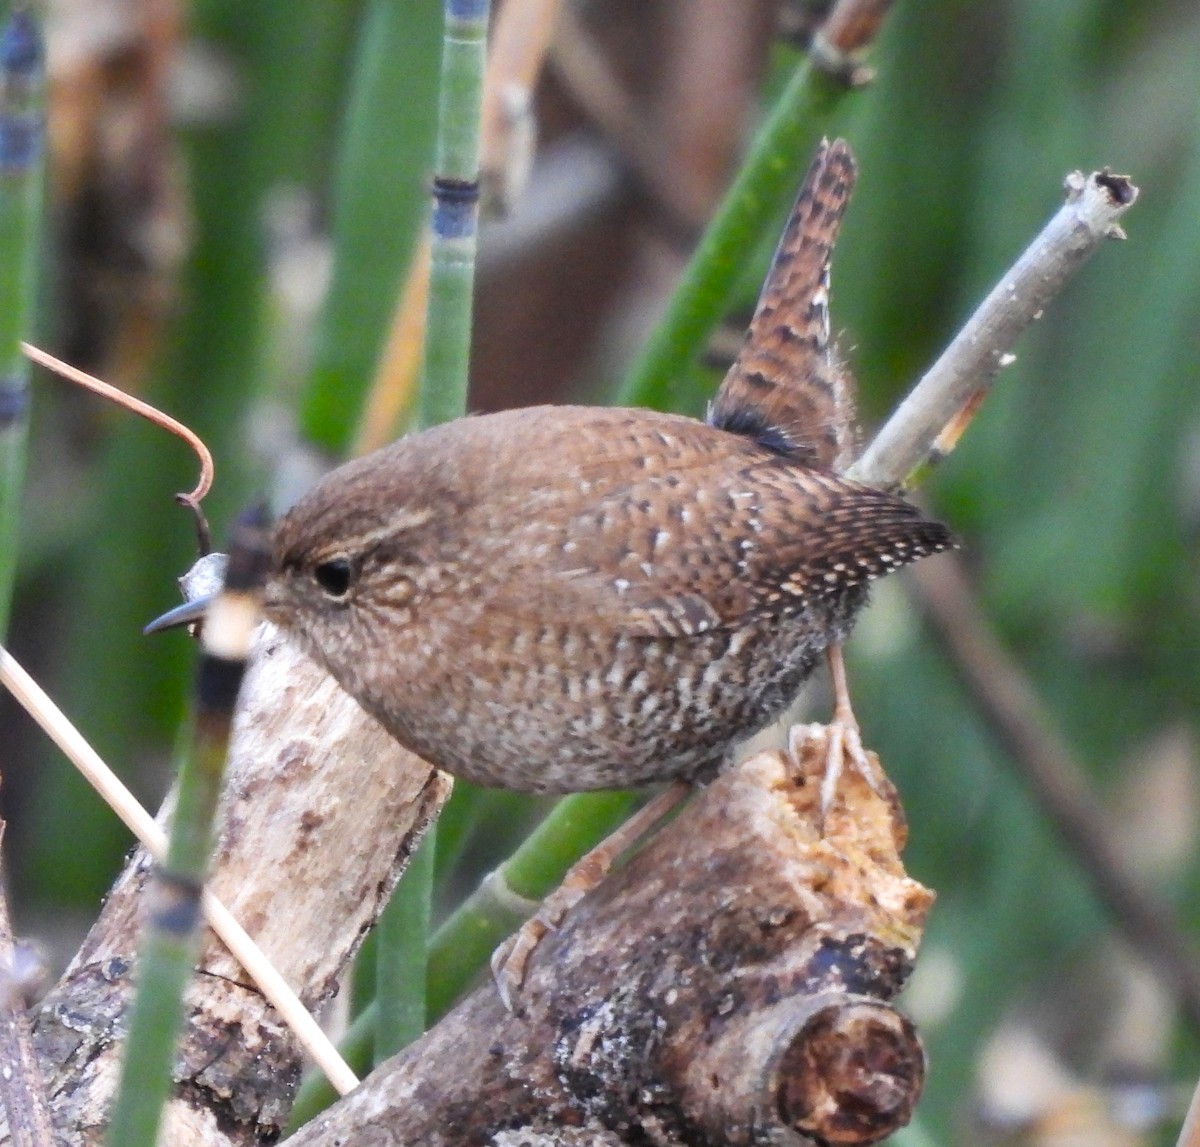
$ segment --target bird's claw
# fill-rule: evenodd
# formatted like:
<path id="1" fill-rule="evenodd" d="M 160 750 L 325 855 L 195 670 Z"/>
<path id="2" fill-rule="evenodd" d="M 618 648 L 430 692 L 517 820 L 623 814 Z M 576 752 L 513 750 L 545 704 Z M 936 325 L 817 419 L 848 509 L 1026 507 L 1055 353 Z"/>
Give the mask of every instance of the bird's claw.
<path id="1" fill-rule="evenodd" d="M 827 817 L 837 794 L 838 786 L 847 760 L 851 763 L 876 796 L 885 801 L 890 799 L 877 765 L 866 752 L 863 746 L 860 729 L 853 717 L 848 720 L 840 716 L 836 716 L 829 726 L 825 770 L 821 785 L 820 810 L 823 819 Z"/>
<path id="2" fill-rule="evenodd" d="M 835 696 L 833 719 L 828 726 L 825 768 L 820 791 L 820 813 L 823 824 L 833 805 L 847 759 L 876 796 L 889 804 L 892 799 L 888 783 L 877 764 L 864 749 L 859 725 L 851 707 L 844 663 L 840 645 L 830 646 L 828 656 Z"/>
<path id="3" fill-rule="evenodd" d="M 512 1011 L 516 995 L 524 984 L 529 959 L 548 932 L 556 930 L 570 910 L 588 893 L 598 886 L 622 853 L 660 823 L 688 794 L 690 787 L 686 782 L 677 780 L 664 789 L 570 868 L 559 887 L 544 900 L 536 913 L 511 937 L 497 948 L 491 959 L 491 970 L 499 995 L 507 1010 Z"/>
<path id="4" fill-rule="evenodd" d="M 490 961 L 491 973 L 499 996 L 507 1011 L 513 1012 L 516 998 L 524 984 L 531 956 L 547 934 L 557 929 L 568 912 L 591 889 L 565 880 L 562 885 L 544 901 L 536 914 L 527 920 L 518 930 L 495 949 Z"/>

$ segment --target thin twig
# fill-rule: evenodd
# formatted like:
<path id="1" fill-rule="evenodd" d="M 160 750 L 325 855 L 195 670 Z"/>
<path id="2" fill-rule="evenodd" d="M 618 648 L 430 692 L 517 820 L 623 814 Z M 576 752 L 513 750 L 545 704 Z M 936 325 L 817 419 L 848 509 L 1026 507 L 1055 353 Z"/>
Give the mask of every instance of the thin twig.
<path id="1" fill-rule="evenodd" d="M 0 1098 L 6 1114 L 13 1147 L 51 1147 L 54 1140 L 45 1084 L 37 1057 L 33 1050 L 22 982 L 24 978 L 16 967 L 16 952 L 2 874 L 0 874 L 0 1066 Z M 5 823 L 0 819 L 0 843 L 3 839 Z"/>
<path id="2" fill-rule="evenodd" d="M 1077 171 L 1066 178 L 1067 200 L 1010 271 L 991 292 L 948 347 L 894 413 L 850 472 L 851 477 L 874 485 L 891 486 L 904 484 L 918 467 L 932 459 L 932 445 L 968 404 L 980 402 L 979 393 L 986 392 L 1003 366 L 1011 362 L 1012 347 L 1104 239 L 1124 237 L 1118 221 L 1139 194 L 1129 179 L 1104 170 L 1085 177 Z"/>
<path id="3" fill-rule="evenodd" d="M 165 857 L 167 842 L 165 833 L 56 705 L 8 652 L 0 645 L 0 682 L 4 685 L 116 813 L 154 859 Z M 202 903 L 210 926 L 292 1030 L 306 1052 L 343 1095 L 357 1086 L 358 1080 L 307 1009 L 224 905 L 206 891 Z"/>
<path id="4" fill-rule="evenodd" d="M 176 500 L 190 509 L 196 517 L 201 539 L 201 549 L 207 554 L 209 547 L 207 543 L 208 528 L 199 503 L 211 489 L 214 473 L 214 465 L 211 453 L 203 441 L 190 428 L 149 404 L 85 372 L 30 344 L 21 342 L 21 350 L 32 361 L 144 418 L 187 442 L 199 459 L 201 471 L 198 483 L 191 492 L 176 494 Z"/>
<path id="5" fill-rule="evenodd" d="M 916 566 L 910 573 L 924 611 L 977 708 L 1005 748 L 1042 808 L 1077 860 L 1126 939 L 1158 973 L 1194 1023 L 1200 1025 L 1200 955 L 1174 923 L 1167 908 L 1127 871 L 1125 862 L 1113 843 L 1117 835 L 1088 785 L 1086 769 L 1066 743 L 1021 668 L 997 639 L 975 598 L 960 561 L 951 556 L 936 563 Z"/>
<path id="6" fill-rule="evenodd" d="M 558 30 L 550 50 L 554 69 L 570 91 L 572 97 L 641 180 L 651 186 L 663 179 L 663 151 L 645 118 L 590 34 L 575 6 L 567 3 L 560 13 Z"/>
<path id="7" fill-rule="evenodd" d="M 1008 748 L 1044 809 L 1078 859 L 1129 941 L 1164 977 L 1195 1023 L 1200 1021 L 1200 958 L 1166 912 L 1127 872 L 1122 859 L 1109 843 L 1115 838 L 1086 781 L 1086 771 L 1064 743 L 1018 665 L 1005 652 L 975 604 L 960 566 L 947 556 L 938 563 L 910 571 L 930 618 L 981 711 Z M 906 484 L 925 463 L 936 462 L 954 447 L 1001 369 L 1012 361 L 1012 345 L 1105 238 L 1124 238 L 1118 220 L 1137 198 L 1137 189 L 1127 178 L 1102 171 L 1085 178 L 1077 172 L 1066 179 L 1067 202 L 982 304 L 943 354 L 901 404 L 850 472 L 851 477 L 881 486 Z"/>
<path id="8" fill-rule="evenodd" d="M 665 232 L 686 240 L 690 247 L 712 208 L 714 174 L 706 170 L 698 181 L 692 169 L 696 156 L 684 157 L 647 114 L 647 109 L 633 98 L 574 5 L 563 6 L 551 52 L 554 68 L 585 115 L 593 121 L 608 148 L 619 159 L 623 177 L 631 179 L 650 200 Z M 704 139 L 698 150 L 704 152 L 703 166 L 712 162 L 712 157 L 726 154 L 725 140 L 711 137 L 715 129 L 720 137 L 726 125 L 714 126 L 714 115 L 704 116 L 704 109 L 690 108 L 688 118 L 703 126 L 710 134 L 673 122 L 669 113 L 664 120 L 685 139 Z M 749 28 L 743 38 L 731 43 L 727 35 L 722 40 L 722 66 L 736 72 L 748 50 L 745 42 L 753 37 Z M 688 99 L 682 80 L 688 70 L 686 66 L 662 76 L 662 85 L 675 104 Z M 702 81 L 723 94 L 720 111 L 729 112 L 731 84 L 707 75 Z M 743 118 L 734 115 L 740 128 Z M 735 17 L 745 25 L 744 15 Z"/>

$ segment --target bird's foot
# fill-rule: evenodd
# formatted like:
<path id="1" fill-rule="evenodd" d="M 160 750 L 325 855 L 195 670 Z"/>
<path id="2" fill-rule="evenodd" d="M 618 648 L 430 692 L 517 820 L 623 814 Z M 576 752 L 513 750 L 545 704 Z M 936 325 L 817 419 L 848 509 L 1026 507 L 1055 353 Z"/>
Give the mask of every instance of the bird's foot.
<path id="1" fill-rule="evenodd" d="M 821 785 L 820 808 L 822 820 L 827 817 L 835 799 L 846 762 L 851 764 L 877 797 L 889 803 L 894 799 L 890 784 L 883 775 L 877 762 L 864 749 L 859 726 L 850 702 L 844 662 L 840 645 L 830 646 L 827 654 L 832 675 L 835 698 L 833 718 L 829 725 L 825 770 Z"/>
<path id="2" fill-rule="evenodd" d="M 578 870 L 590 858 L 590 854 L 569 871 L 562 885 L 543 901 L 536 914 L 529 919 L 511 936 L 498 946 L 491 957 L 490 966 L 493 980 L 502 1003 L 507 1011 L 512 1012 L 518 995 L 524 984 L 531 956 L 548 933 L 557 929 L 569 910 L 586 895 L 590 888 L 574 880 Z M 596 885 L 604 877 L 602 872 L 594 877 Z"/>
<path id="3" fill-rule="evenodd" d="M 516 998 L 524 984 L 531 956 L 548 933 L 557 929 L 571 908 L 601 883 L 619 857 L 665 818 L 692 790 L 687 782 L 675 781 L 651 800 L 571 867 L 556 890 L 545 899 L 536 914 L 495 950 L 490 963 L 493 979 L 506 1010 L 513 1011 Z"/>

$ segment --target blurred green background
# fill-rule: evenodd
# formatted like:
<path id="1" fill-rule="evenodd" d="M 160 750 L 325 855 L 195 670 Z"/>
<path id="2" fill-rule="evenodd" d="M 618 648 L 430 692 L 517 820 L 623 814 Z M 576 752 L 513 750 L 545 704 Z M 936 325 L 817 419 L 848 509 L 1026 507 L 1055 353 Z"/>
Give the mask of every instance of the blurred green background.
<path id="1" fill-rule="evenodd" d="M 1129 242 L 1107 244 L 1034 329 L 955 454 L 931 478 L 924 495 L 961 536 L 987 615 L 1089 772 L 1131 871 L 1173 904 L 1180 929 L 1196 934 L 1200 574 L 1200 12 L 1190 0 L 899 1 L 871 58 L 878 78 L 813 130 L 847 135 L 862 170 L 835 262 L 833 315 L 858 378 L 864 428 L 880 421 L 1061 201 L 1063 175 L 1106 165 L 1131 175 L 1143 194 L 1126 220 Z M 162 406 L 201 433 L 217 457 L 217 484 L 207 506 L 218 537 L 233 510 L 265 491 L 282 502 L 350 447 L 427 206 L 442 8 L 432 1 L 208 0 L 119 12 L 80 0 L 56 6 L 49 30 L 51 161 L 39 326 L 41 344 Z M 901 789 L 910 821 L 909 871 L 940 893 L 908 1005 L 922 1023 L 932 1062 L 921 1126 L 945 1142 L 988 1134 L 1044 1141 L 1076 1119 L 1096 1143 L 1151 1141 L 1200 1065 L 1200 1034 L 1114 929 L 1073 852 L 1054 833 L 899 585 L 886 584 L 850 646 L 852 685 L 865 733 Z M 603 400 L 617 391 L 747 142 L 754 120 L 800 58 L 778 30 L 804 6 L 753 0 L 596 0 L 576 4 L 536 95 L 539 140 L 529 184 L 504 222 L 483 225 L 471 406 L 485 410 L 549 399 Z M 169 495 L 193 485 L 194 462 L 176 441 L 42 374 L 37 379 L 10 646 L 148 804 L 165 791 L 194 655 L 183 638 L 142 639 L 139 626 L 176 600 L 173 580 L 195 557 L 192 527 Z M 7 863 L 20 931 L 46 940 L 58 966 L 73 952 L 130 843 L 124 831 L 7 697 L 0 699 L 0 766 Z M 472 837 L 457 890 L 513 847 L 513 798 L 502 796 Z M 742 303 L 747 315 L 769 251 L 747 252 Z M 612 91 L 586 82 L 595 60 L 608 69 Z M 796 187 L 810 156 L 795 157 Z"/>

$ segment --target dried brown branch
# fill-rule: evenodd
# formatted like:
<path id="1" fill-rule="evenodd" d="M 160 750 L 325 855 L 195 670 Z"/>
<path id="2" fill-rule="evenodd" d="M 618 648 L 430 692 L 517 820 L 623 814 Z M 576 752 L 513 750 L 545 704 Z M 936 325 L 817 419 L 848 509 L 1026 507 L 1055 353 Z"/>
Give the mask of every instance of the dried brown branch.
<path id="1" fill-rule="evenodd" d="M 826 755 L 826 729 L 813 725 L 797 741 L 797 756 L 763 752 L 718 779 L 620 871 L 577 905 L 534 953 L 514 1012 L 507 1013 L 491 983 L 294 1138 L 295 1147 L 327 1147 L 379 1135 L 391 1143 L 441 1147 L 505 1141 L 546 1143 L 799 1144 L 814 1136 L 845 1144 L 874 1142 L 907 1121 L 923 1080 L 923 1055 L 912 1025 L 890 1006 L 910 969 L 932 895 L 904 874 L 899 857 L 905 833 L 895 802 L 879 798 L 857 774 L 847 775 L 839 801 L 821 824 L 819 791 Z"/>
<path id="2" fill-rule="evenodd" d="M 485 208 L 500 214 L 507 213 L 526 182 L 536 142 L 536 128 L 533 115 L 533 93 L 549 50 L 562 0 L 509 0 L 499 8 L 490 37 L 481 112 L 480 172 Z"/>
<path id="3" fill-rule="evenodd" d="M 551 60 L 556 71 L 579 105 L 596 125 L 635 175 L 650 187 L 657 187 L 665 172 L 663 150 L 654 132 L 631 94 L 624 86 L 574 6 L 566 4 L 560 13 L 558 31 L 551 48 Z"/>
<path id="4" fill-rule="evenodd" d="M 816 66 L 830 75 L 854 87 L 862 86 L 872 81 L 873 73 L 863 62 L 881 28 L 894 0 L 837 0 L 824 22 L 815 32 L 810 47 L 810 52 Z"/>
<path id="5" fill-rule="evenodd" d="M 977 709 L 1009 753 L 1014 764 L 1089 879 L 1127 941 L 1150 965 L 1195 1024 L 1200 1024 L 1200 954 L 1173 921 L 1169 910 L 1132 875 L 1113 842 L 1118 838 L 1106 812 L 1094 796 L 1084 766 L 1064 740 L 1020 666 L 1001 645 L 979 605 L 959 560 L 947 558 L 910 571 L 920 604 Z"/>
<path id="6" fill-rule="evenodd" d="M 554 67 L 576 101 L 601 132 L 673 230 L 692 238 L 710 214 L 727 182 L 742 139 L 769 45 L 767 7 L 759 2 L 732 7 L 719 0 L 680 0 L 667 18 L 673 43 L 663 52 L 663 74 L 655 108 L 651 111 L 627 88 L 576 8 L 564 5 L 550 54 Z"/>

